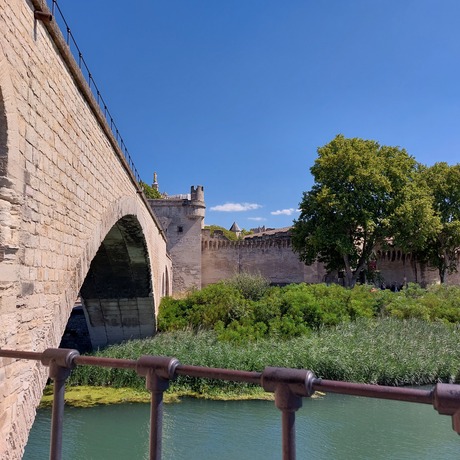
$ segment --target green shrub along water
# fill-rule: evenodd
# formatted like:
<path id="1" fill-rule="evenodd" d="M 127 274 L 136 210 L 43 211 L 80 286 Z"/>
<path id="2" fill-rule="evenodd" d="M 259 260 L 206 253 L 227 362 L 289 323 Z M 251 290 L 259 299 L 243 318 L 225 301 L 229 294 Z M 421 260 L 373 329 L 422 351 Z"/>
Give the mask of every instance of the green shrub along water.
<path id="1" fill-rule="evenodd" d="M 194 330 L 200 328 L 216 330 L 220 340 L 241 343 L 266 337 L 285 339 L 303 335 L 322 326 L 332 326 L 362 318 L 396 317 L 400 319 L 417 318 L 427 321 L 440 321 L 446 323 L 460 323 L 460 288 L 455 286 L 434 286 L 425 290 L 414 284 L 399 292 L 377 289 L 367 285 L 359 285 L 349 290 L 338 285 L 312 284 L 294 284 L 283 287 L 270 287 L 264 278 L 243 274 L 193 292 L 181 299 L 165 298 L 161 301 L 157 327 L 164 332 L 190 328 Z"/>
<path id="2" fill-rule="evenodd" d="M 190 293 L 182 299 L 165 298 L 161 301 L 158 323 L 159 333 L 154 338 L 132 341 L 110 347 L 95 354 L 99 356 L 134 359 L 146 354 L 173 356 L 185 364 L 255 371 L 261 371 L 267 366 L 275 366 L 311 369 L 320 378 L 394 385 L 415 385 L 435 383 L 439 381 L 460 383 L 460 287 L 436 286 L 424 289 L 412 284 L 400 292 L 376 289 L 370 286 L 357 286 L 351 290 L 338 286 L 295 284 L 283 287 L 270 287 L 263 277 L 243 274 Z M 80 366 L 74 371 L 70 379 L 71 385 L 84 385 L 144 388 L 146 382 L 131 371 Z M 180 377 L 170 385 L 170 391 L 211 395 L 250 392 L 251 386 L 226 382 Z"/>

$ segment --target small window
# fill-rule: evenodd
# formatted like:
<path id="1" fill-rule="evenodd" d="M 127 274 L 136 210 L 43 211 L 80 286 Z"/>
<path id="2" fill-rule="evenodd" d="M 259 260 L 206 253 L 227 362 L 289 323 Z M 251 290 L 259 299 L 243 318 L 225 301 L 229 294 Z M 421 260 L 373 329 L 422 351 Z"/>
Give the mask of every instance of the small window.
<path id="1" fill-rule="evenodd" d="M 178 226 L 177 228 L 177 232 L 180 233 L 184 232 L 183 231 L 183 226 Z"/>

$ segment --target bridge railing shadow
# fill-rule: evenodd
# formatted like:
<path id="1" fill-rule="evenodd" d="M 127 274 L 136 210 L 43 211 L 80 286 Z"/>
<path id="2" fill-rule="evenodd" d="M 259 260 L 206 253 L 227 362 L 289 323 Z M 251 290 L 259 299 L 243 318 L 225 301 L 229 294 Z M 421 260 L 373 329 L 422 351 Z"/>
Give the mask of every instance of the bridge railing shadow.
<path id="1" fill-rule="evenodd" d="M 62 436 L 66 380 L 75 366 L 87 365 L 114 368 L 131 369 L 146 379 L 146 387 L 151 394 L 150 423 L 150 444 L 149 459 L 154 460 L 161 459 L 162 445 L 163 394 L 176 376 L 184 376 L 249 383 L 261 386 L 265 391 L 274 393 L 276 406 L 281 412 L 282 436 L 282 460 L 294 460 L 296 456 L 295 433 L 295 413 L 302 405 L 303 398 L 310 397 L 317 391 L 426 404 L 431 404 L 440 414 L 452 416 L 453 430 L 460 434 L 460 385 L 438 383 L 430 390 L 394 387 L 326 380 L 318 378 L 309 370 L 274 367 L 267 367 L 261 372 L 183 365 L 175 358 L 170 357 L 145 355 L 136 360 L 81 356 L 77 350 L 50 348 L 41 353 L 0 349 L 0 357 L 40 361 L 44 365 L 49 367 L 49 376 L 53 381 L 53 401 L 51 427 L 50 460 L 62 460 Z"/>
<path id="2" fill-rule="evenodd" d="M 112 132 L 134 176 L 138 183 L 142 180 L 136 168 L 122 136 L 116 124 L 98 87 L 79 47 L 69 25 L 66 20 L 57 0 L 47 0 L 51 2 L 51 14 L 53 18 L 56 17 L 56 21 L 61 28 L 67 44 L 92 93 Z"/>

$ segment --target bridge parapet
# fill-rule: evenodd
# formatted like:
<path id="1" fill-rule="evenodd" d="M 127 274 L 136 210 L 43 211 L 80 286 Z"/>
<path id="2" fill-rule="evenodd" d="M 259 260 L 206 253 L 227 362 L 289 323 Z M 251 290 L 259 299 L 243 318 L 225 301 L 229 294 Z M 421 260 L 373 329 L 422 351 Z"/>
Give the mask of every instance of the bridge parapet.
<path id="1" fill-rule="evenodd" d="M 115 295 L 100 290 L 96 295 L 87 296 L 91 305 L 96 298 L 104 305 L 116 299 L 124 326 L 123 338 L 135 333 L 130 329 L 135 322 L 138 336 L 154 331 L 153 319 L 162 294 L 167 293 L 162 280 L 172 273 L 171 261 L 167 254 L 164 232 L 139 189 L 138 183 L 100 110 L 93 107 L 77 65 L 70 60 L 71 54 L 65 50 L 65 41 L 53 23 L 47 24 L 34 18 L 34 9 L 47 7 L 43 1 L 10 0 L 0 2 L 0 323 L 0 347 L 35 350 L 58 346 L 74 303 L 87 276 L 103 276 L 90 268 L 101 247 L 118 271 L 120 279 L 134 283 L 139 289 L 128 294 L 117 291 Z M 10 359 L 0 359 L 0 394 L 4 396 L 0 403 L 0 459 L 20 458 L 46 379 L 45 373 L 38 366 L 26 366 L 21 362 Z M 123 226 L 123 244 L 111 245 L 106 237 Z M 137 308 L 134 320 L 132 305 L 135 299 Z M 96 284 L 100 288 L 108 286 L 99 280 Z M 115 322 L 112 313 L 105 318 Z"/>

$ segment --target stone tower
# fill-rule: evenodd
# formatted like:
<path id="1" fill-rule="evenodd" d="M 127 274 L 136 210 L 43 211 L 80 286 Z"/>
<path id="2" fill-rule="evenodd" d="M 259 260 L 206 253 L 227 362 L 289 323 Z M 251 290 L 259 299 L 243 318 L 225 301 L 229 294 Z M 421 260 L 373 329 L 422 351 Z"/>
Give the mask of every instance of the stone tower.
<path id="1" fill-rule="evenodd" d="M 201 258 L 201 231 L 204 225 L 205 210 L 204 193 L 203 186 L 192 186 L 190 194 L 166 196 L 162 199 L 148 200 L 151 207 L 161 222 L 167 237 L 167 249 L 172 259 L 173 273 L 172 283 L 173 293 L 183 292 L 193 287 L 201 288 L 201 275 L 202 271 Z"/>

